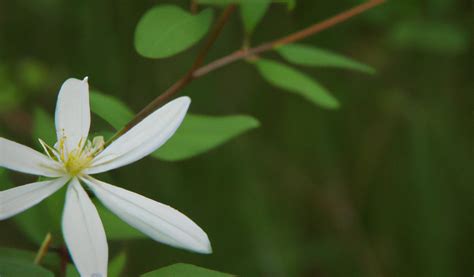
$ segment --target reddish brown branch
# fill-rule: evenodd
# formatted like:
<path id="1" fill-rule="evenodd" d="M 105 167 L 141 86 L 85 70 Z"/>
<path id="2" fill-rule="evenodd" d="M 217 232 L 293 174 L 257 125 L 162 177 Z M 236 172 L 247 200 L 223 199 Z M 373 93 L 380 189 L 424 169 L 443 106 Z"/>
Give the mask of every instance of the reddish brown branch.
<path id="1" fill-rule="evenodd" d="M 292 43 L 298 41 L 327 29 L 345 21 L 384 2 L 384 0 L 371 0 L 338 14 L 323 21 L 310 26 L 304 29 L 273 41 L 262 44 L 253 48 L 238 50 L 230 54 L 201 67 L 207 54 L 217 38 L 228 19 L 230 15 L 235 9 L 235 5 L 231 5 L 227 7 L 215 25 L 207 42 L 198 55 L 190 70 L 162 94 L 156 98 L 136 115 L 133 119 L 110 140 L 109 143 L 117 138 L 126 132 L 178 93 L 193 80 L 207 74 L 212 71 L 239 60 L 271 50 L 281 45 Z"/>
<path id="2" fill-rule="evenodd" d="M 180 79 L 162 94 L 157 97 L 138 113 L 127 125 L 114 135 L 114 136 L 108 143 L 108 144 L 126 132 L 158 108 L 167 101 L 195 78 L 193 73 L 203 64 L 208 53 L 217 39 L 222 30 L 229 18 L 236 8 L 235 4 L 231 4 L 224 10 L 215 24 L 205 44 L 197 56 L 189 71 Z"/>
<path id="3" fill-rule="evenodd" d="M 224 57 L 214 61 L 202 67 L 195 71 L 194 76 L 196 78 L 207 74 L 212 71 L 241 59 L 271 50 L 279 46 L 295 42 L 313 35 L 345 21 L 384 2 L 384 0 L 372 0 L 349 9 L 323 21 L 310 26 L 304 29 L 279 39 L 265 43 L 253 48 L 238 50 Z"/>

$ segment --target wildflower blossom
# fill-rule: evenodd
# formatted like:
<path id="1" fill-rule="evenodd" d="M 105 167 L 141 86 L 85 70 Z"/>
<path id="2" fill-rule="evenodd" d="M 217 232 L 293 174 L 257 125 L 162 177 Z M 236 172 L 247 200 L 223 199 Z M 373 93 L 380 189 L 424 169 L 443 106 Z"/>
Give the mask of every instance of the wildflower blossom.
<path id="1" fill-rule="evenodd" d="M 91 175 L 115 169 L 134 162 L 146 156 L 164 144 L 174 133 L 181 123 L 191 102 L 188 97 L 177 98 L 151 114 L 105 148 L 103 137 L 98 137 L 88 140 L 90 121 L 89 95 L 87 78 L 80 80 L 71 78 L 65 81 L 59 93 L 56 110 L 55 119 L 57 142 L 53 147 L 40 140 L 45 155 L 28 147 L 0 137 L 0 166 L 21 172 L 45 177 L 49 180 L 24 185 L 0 192 L 0 221 L 9 218 L 37 204 L 64 186 L 68 185 L 62 220 L 63 235 L 74 263 L 82 276 L 107 276 L 108 248 L 105 232 L 97 211 L 83 186 L 87 188 L 109 209 L 124 221 L 157 241 L 176 247 L 202 253 L 212 253 L 209 240 L 205 232 L 190 219 L 175 209 L 135 193 L 95 179 Z"/>

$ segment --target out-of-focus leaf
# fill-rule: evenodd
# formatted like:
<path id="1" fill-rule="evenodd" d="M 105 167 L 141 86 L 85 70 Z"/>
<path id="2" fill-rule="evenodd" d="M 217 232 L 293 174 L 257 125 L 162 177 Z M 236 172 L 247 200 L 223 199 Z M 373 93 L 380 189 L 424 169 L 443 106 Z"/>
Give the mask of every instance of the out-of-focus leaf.
<path id="1" fill-rule="evenodd" d="M 9 248 L 2 248 L 4 247 L 0 248 L 0 262 L 3 261 L 9 261 L 20 262 L 33 263 L 35 257 L 35 253 L 33 252 L 19 249 Z"/>
<path id="2" fill-rule="evenodd" d="M 339 102 L 327 90 L 305 74 L 295 69 L 281 63 L 269 60 L 260 59 L 255 63 L 261 75 L 265 79 L 271 84 L 275 86 L 302 96 L 315 104 L 325 108 L 334 109 L 339 107 Z"/>
<path id="3" fill-rule="evenodd" d="M 135 47 L 139 54 L 145 57 L 152 58 L 162 58 L 171 56 L 180 52 L 190 47 L 198 41 L 207 33 L 212 21 L 212 10 L 206 9 L 195 16 L 176 6 L 168 5 L 161 5 L 153 8 L 147 12 L 140 20 L 135 31 Z"/>
<path id="4" fill-rule="evenodd" d="M 259 122 L 254 118 L 250 116 L 242 115 L 215 117 L 200 115 L 193 115 L 189 114 L 185 118 L 182 124 L 178 129 L 175 135 L 162 147 L 152 154 L 152 156 L 160 159 L 172 161 L 180 160 L 192 157 L 205 152 L 220 145 L 233 138 L 249 130 L 259 126 Z"/>
<path id="5" fill-rule="evenodd" d="M 0 262 L 16 262 L 33 263 L 34 260 L 37 254 L 36 252 L 21 249 L 7 248 L 0 248 Z M 44 256 L 42 260 L 42 264 L 46 264 L 55 265 L 59 262 L 59 256 L 54 253 L 49 253 Z"/>
<path id="6" fill-rule="evenodd" d="M 18 75 L 20 79 L 22 85 L 29 89 L 35 90 L 41 88 L 44 84 L 47 79 L 47 74 L 45 66 L 41 63 L 38 60 L 27 59 L 22 61 L 19 65 L 18 71 Z"/>
<path id="7" fill-rule="evenodd" d="M 270 4 L 271 4 L 271 0 L 262 0 L 258 1 L 250 2 L 245 2 L 241 4 L 241 15 L 245 30 L 247 34 L 251 34 L 257 25 L 265 14 L 268 9 Z"/>
<path id="8" fill-rule="evenodd" d="M 125 268 L 126 262 L 126 256 L 125 252 L 122 252 L 113 259 L 109 264 L 108 268 L 108 272 L 109 276 L 121 276 L 121 274 Z"/>
<path id="9" fill-rule="evenodd" d="M 124 252 L 123 252 L 118 255 L 111 261 L 110 262 L 108 266 L 108 276 L 115 277 L 121 276 L 122 271 L 123 272 L 125 265 L 126 260 L 126 256 Z M 68 277 L 80 277 L 79 273 L 75 267 L 73 267 L 75 266 L 71 264 L 67 266 L 66 275 Z"/>
<path id="10" fill-rule="evenodd" d="M 40 108 L 36 108 L 34 112 L 33 139 L 41 139 L 49 145 L 53 145 L 56 141 L 56 136 L 54 120 L 47 112 Z"/>
<path id="11" fill-rule="evenodd" d="M 336 53 L 307 45 L 299 44 L 290 44 L 276 48 L 276 51 L 280 53 L 286 60 L 292 63 L 308 66 L 334 67 L 354 70 L 370 74 L 374 74 L 375 70 L 371 67 Z"/>
<path id="12" fill-rule="evenodd" d="M 18 276 L 25 277 L 54 277 L 53 273 L 43 268 L 32 263 L 21 262 L 5 261 L 0 261 L 0 276 L 3 277 L 20 277 Z"/>
<path id="13" fill-rule="evenodd" d="M 445 54 L 458 54 L 466 52 L 469 46 L 469 32 L 457 26 L 445 23 L 433 22 L 422 22 L 416 21 L 397 24 L 392 31 L 390 37 L 391 42 L 398 47 L 406 49 L 410 49 L 434 52 Z"/>
<path id="14" fill-rule="evenodd" d="M 288 10 L 290 10 L 290 11 L 294 9 L 296 5 L 296 0 L 282 0 L 282 2 L 286 2 L 287 4 Z"/>
<path id="15" fill-rule="evenodd" d="M 37 277 L 45 277 L 54 276 L 51 272 L 41 267 L 34 264 L 35 253 L 28 251 L 16 249 L 6 248 L 0 248 L 0 277 L 19 277 L 17 276 L 25 277 Z"/>
<path id="16" fill-rule="evenodd" d="M 106 231 L 107 239 L 112 240 L 116 240 L 137 239 L 146 238 L 146 236 L 142 233 L 129 225 L 115 215 L 98 202 L 95 202 L 98 211 L 105 230 Z"/>
<path id="17" fill-rule="evenodd" d="M 102 93 L 97 91 L 91 91 L 90 96 L 90 103 L 92 112 L 93 112 L 106 121 L 113 127 L 116 129 L 120 129 L 125 126 L 126 123 L 133 118 L 133 113 L 126 105 L 116 98 Z"/>
<path id="18" fill-rule="evenodd" d="M 172 265 L 168 266 L 158 269 L 154 271 L 143 274 L 142 277 L 190 277 L 229 277 L 234 275 L 219 272 L 189 264 L 179 263 Z"/>
<path id="19" fill-rule="evenodd" d="M 0 82 L 0 112 L 3 112 L 11 110 L 15 108 L 23 101 L 24 97 L 24 95 L 20 93 L 18 89 L 14 84 L 7 81 L 3 82 Z"/>

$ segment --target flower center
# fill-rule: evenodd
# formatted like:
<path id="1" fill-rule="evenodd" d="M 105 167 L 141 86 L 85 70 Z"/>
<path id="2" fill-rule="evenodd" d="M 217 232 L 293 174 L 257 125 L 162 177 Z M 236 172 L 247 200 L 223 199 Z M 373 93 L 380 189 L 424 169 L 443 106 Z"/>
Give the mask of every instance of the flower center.
<path id="1" fill-rule="evenodd" d="M 94 157 L 100 152 L 104 149 L 105 142 L 102 136 L 98 136 L 93 138 L 92 143 L 89 139 L 85 143 L 82 139 L 74 149 L 69 151 L 66 148 L 66 138 L 62 136 L 54 148 L 49 146 L 41 140 L 40 141 L 47 155 L 51 158 L 63 164 L 65 171 L 71 176 L 75 176 L 81 173 L 85 169 L 89 167 Z"/>
<path id="2" fill-rule="evenodd" d="M 68 155 L 66 161 L 64 161 L 63 160 L 65 169 L 71 176 L 75 176 L 78 174 L 84 169 L 88 167 L 94 156 L 88 155 L 82 151 L 82 149 L 77 149 L 67 154 Z"/>

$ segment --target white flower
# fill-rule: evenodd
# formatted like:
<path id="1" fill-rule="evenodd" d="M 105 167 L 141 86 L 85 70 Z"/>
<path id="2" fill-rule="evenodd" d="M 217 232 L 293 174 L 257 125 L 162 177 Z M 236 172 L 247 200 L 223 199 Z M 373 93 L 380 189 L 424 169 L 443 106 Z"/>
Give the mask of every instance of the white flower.
<path id="1" fill-rule="evenodd" d="M 0 166 L 25 173 L 47 177 L 51 180 L 28 184 L 0 192 L 0 221 L 13 216 L 37 204 L 64 186 L 68 184 L 62 223 L 63 234 L 71 256 L 81 276 L 105 277 L 107 273 L 108 249 L 105 232 L 97 211 L 81 184 L 87 186 L 105 206 L 127 223 L 159 242 L 201 253 L 212 253 L 209 240 L 205 232 L 190 219 L 175 209 L 130 191 L 97 180 L 89 175 L 105 172 L 134 162 L 148 155 L 166 142 L 174 133 L 181 123 L 190 104 L 190 100 L 187 96 L 176 99 L 154 112 L 104 149 L 104 140 L 99 136 L 91 141 L 87 140 L 90 126 L 90 118 L 89 95 L 87 79 L 81 80 L 71 78 L 65 81 L 59 93 L 56 110 L 55 121 L 58 142 L 53 148 L 40 141 L 47 155 L 40 153 L 28 147 L 0 137 Z"/>

